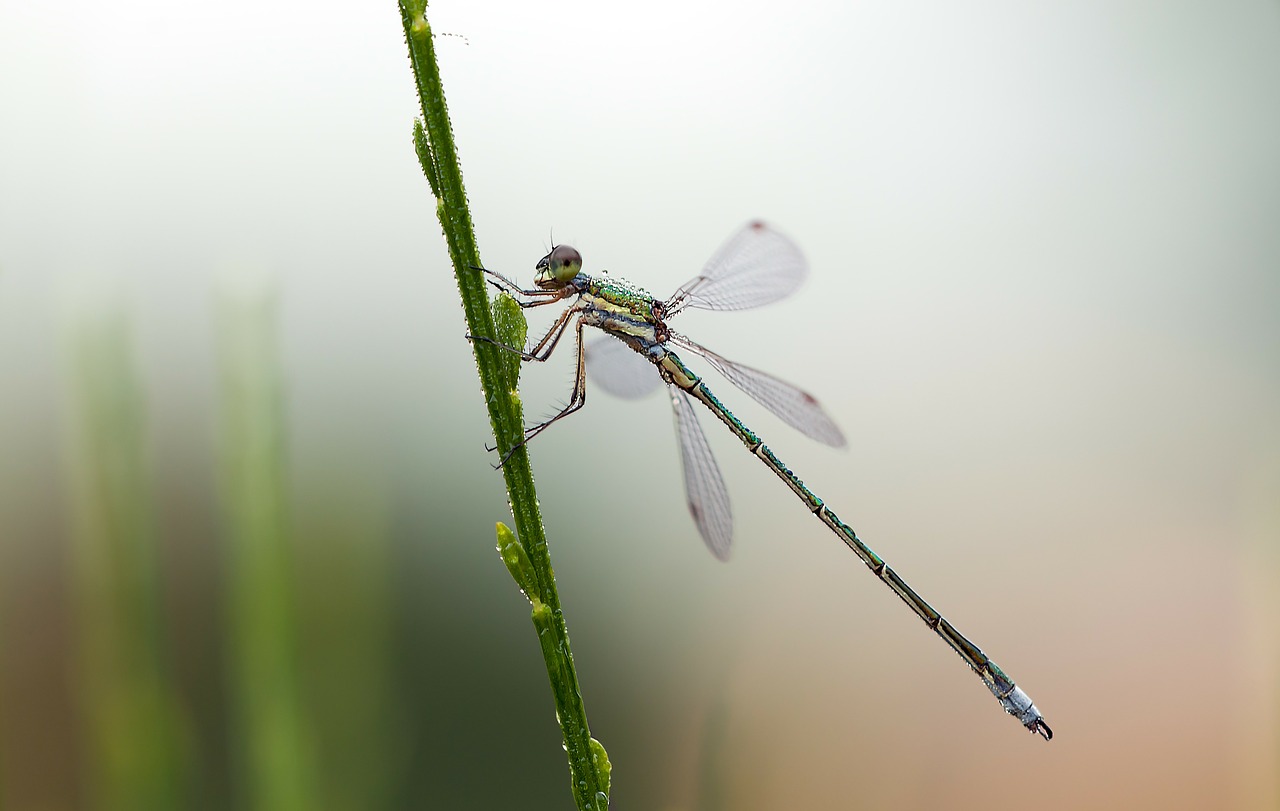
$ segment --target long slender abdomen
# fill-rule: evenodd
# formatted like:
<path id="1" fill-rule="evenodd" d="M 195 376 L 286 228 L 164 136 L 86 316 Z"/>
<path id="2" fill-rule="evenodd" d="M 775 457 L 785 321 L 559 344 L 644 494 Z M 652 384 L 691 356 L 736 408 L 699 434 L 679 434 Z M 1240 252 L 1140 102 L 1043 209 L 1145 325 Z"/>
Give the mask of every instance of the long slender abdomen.
<path id="1" fill-rule="evenodd" d="M 1015 716 L 1029 730 L 1050 740 L 1052 732 L 1031 700 L 997 665 L 922 598 L 842 521 L 748 428 L 720 402 L 701 379 L 668 350 L 657 362 L 665 377 L 701 402 L 735 434 L 751 452 L 783 480 L 812 513 L 837 535 L 867 566 L 876 577 L 882 581 L 910 607 L 922 621 L 948 644 L 982 680 L 1007 712 Z"/>

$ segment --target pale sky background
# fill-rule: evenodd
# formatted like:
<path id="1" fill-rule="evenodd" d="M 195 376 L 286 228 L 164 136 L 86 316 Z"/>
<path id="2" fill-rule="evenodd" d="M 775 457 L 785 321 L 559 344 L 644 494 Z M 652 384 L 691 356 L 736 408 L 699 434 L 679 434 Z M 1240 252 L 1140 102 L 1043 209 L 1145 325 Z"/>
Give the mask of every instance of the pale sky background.
<path id="1" fill-rule="evenodd" d="M 812 274 L 798 296 L 764 311 L 683 315 L 678 328 L 721 353 L 799 383 L 819 397 L 851 441 L 844 454 L 808 442 L 721 382 L 716 391 L 877 551 L 1034 697 L 1059 737 L 1034 741 L 1001 713 L 977 680 L 722 430 L 704 420 L 732 493 L 738 530 L 729 567 L 709 558 L 683 508 L 668 407 L 660 396 L 636 405 L 595 393 L 582 413 L 538 438 L 532 457 L 594 730 L 615 757 L 615 796 L 692 809 L 700 719 L 723 701 L 732 735 L 719 757 L 732 807 L 1277 807 L 1280 711 L 1277 548 L 1280 512 L 1280 4 L 1260 2 L 489 3 L 442 0 L 431 7 L 443 76 L 484 263 L 525 281 L 552 238 L 663 297 L 747 219 L 766 218 L 803 246 Z M 470 594 L 509 627 L 522 659 L 509 671 L 552 716 L 524 607 L 492 553 L 492 524 L 507 515 L 501 484 L 482 449 L 488 431 L 450 267 L 410 140 L 416 100 L 395 4 L 2 2 L 0 18 L 0 530 L 10 578 L 38 571 L 52 553 L 42 530 L 62 508 L 63 333 L 79 307 L 110 299 L 133 317 L 159 477 L 207 467 L 212 432 L 214 292 L 249 274 L 279 292 L 295 493 L 304 529 L 332 486 L 373 493 L 398 526 L 423 530 L 422 567 L 454 573 Z M 525 372 L 529 419 L 550 413 L 569 392 L 568 351 L 557 363 Z M 500 726 L 488 742 L 511 758 L 556 739 L 503 739 Z M 621 705 L 651 725 L 610 720 Z"/>

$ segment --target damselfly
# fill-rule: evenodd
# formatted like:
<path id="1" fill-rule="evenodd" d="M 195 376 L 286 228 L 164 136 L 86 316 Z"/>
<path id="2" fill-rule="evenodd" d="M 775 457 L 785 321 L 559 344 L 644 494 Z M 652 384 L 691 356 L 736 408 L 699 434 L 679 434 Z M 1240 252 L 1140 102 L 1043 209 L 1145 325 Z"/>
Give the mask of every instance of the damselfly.
<path id="1" fill-rule="evenodd" d="M 1004 708 L 1029 730 L 1049 740 L 1053 734 L 1033 702 L 998 666 L 927 603 L 848 527 L 748 428 L 716 398 L 703 381 L 675 353 L 683 349 L 704 359 L 710 366 L 781 419 L 812 438 L 833 446 L 845 445 L 844 436 L 811 395 L 775 377 L 730 361 L 669 328 L 668 321 L 685 309 L 740 310 L 772 303 L 793 293 L 807 273 L 805 258 L 791 240 L 762 222 L 752 222 L 727 241 L 696 276 L 663 301 L 622 279 L 583 273 L 580 253 L 568 245 L 556 246 L 536 264 L 535 289 L 526 290 L 500 273 L 484 270 L 496 287 L 512 295 L 523 308 L 538 307 L 577 297 L 530 351 L 504 346 L 529 361 L 546 361 L 571 325 L 577 333 L 577 372 L 570 400 L 562 411 L 526 431 L 522 444 L 585 404 L 587 375 L 605 391 L 627 398 L 638 398 L 666 384 L 673 405 L 689 510 L 706 545 L 717 558 L 727 560 L 732 538 L 732 520 L 727 489 L 696 416 L 693 401 L 705 406 L 799 497 L 809 511 L 838 536 L 856 555 L 975 671 Z M 588 345 L 583 343 L 583 329 L 589 325 L 607 333 Z"/>

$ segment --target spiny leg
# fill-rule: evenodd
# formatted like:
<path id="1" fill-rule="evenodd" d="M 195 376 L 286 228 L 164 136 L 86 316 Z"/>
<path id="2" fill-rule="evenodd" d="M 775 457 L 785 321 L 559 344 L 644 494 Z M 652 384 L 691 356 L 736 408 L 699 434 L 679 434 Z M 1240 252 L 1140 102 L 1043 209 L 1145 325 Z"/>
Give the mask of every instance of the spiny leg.
<path id="1" fill-rule="evenodd" d="M 530 353 L 482 336 L 467 336 L 471 340 L 489 343 L 504 350 L 520 355 L 522 360 L 544 362 L 550 357 L 565 332 L 571 318 L 580 311 L 576 306 L 565 310 Z M 579 319 L 577 323 L 578 341 L 578 372 L 574 390 L 576 398 L 578 389 L 584 387 L 584 349 L 582 341 L 582 323 Z M 547 422 L 525 431 L 526 436 L 506 453 L 495 469 L 500 469 L 513 452 L 547 424 L 563 415 L 563 412 Z M 486 445 L 486 450 L 491 452 L 498 449 Z"/>
<path id="2" fill-rule="evenodd" d="M 515 293 L 536 297 L 528 301 L 520 299 L 510 291 L 506 291 L 522 310 L 556 303 L 578 293 L 574 288 L 563 288 L 558 290 L 518 291 Z"/>
<path id="3" fill-rule="evenodd" d="M 468 268 L 482 273 L 489 277 L 490 281 L 494 286 L 507 292 L 518 293 L 531 296 L 538 294 L 543 294 L 555 291 L 536 290 L 526 291 L 517 283 L 500 272 L 478 266 L 472 265 Z"/>
<path id="4" fill-rule="evenodd" d="M 484 342 L 521 356 L 522 360 L 529 361 L 545 362 L 551 355 L 563 334 L 568 323 L 574 314 L 579 313 L 579 308 L 570 307 L 560 315 L 540 341 L 528 352 L 508 345 L 487 337 L 467 335 L 468 340 Z"/>
<path id="5" fill-rule="evenodd" d="M 501 468 L 516 450 L 523 446 L 553 423 L 580 409 L 585 403 L 585 348 L 583 338 L 584 322 L 579 318 L 575 323 L 577 346 L 577 360 L 575 380 L 570 400 L 564 409 L 544 422 L 525 430 L 523 438 L 507 451 L 495 469 Z M 560 328 L 560 333 L 563 334 L 564 329 Z"/>
<path id="6" fill-rule="evenodd" d="M 491 286 L 512 296 L 520 307 L 525 308 L 535 307 L 553 303 L 576 293 L 576 289 L 571 287 L 549 290 L 538 288 L 527 290 L 521 288 L 519 284 L 500 273 L 482 267 L 470 266 L 474 270 L 480 271 L 489 277 Z M 531 301 L 524 301 L 516 296 L 521 296 L 535 300 Z"/>

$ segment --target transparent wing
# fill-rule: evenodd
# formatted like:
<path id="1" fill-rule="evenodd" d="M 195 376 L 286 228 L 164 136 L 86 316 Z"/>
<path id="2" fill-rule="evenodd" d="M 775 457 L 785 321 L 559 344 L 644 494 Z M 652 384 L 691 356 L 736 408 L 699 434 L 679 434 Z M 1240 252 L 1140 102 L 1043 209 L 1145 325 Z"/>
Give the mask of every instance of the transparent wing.
<path id="1" fill-rule="evenodd" d="M 844 435 L 812 395 L 786 382 L 764 372 L 728 360 L 682 335 L 672 334 L 669 343 L 689 350 L 705 359 L 709 364 L 734 385 L 784 421 L 811 438 L 834 447 L 843 447 L 847 444 Z"/>
<path id="2" fill-rule="evenodd" d="M 691 514 L 705 543 L 713 555 L 721 561 L 728 561 L 732 539 L 732 517 L 727 490 L 717 464 L 698 421 L 691 398 L 680 387 L 670 386 L 670 390 L 683 469 L 687 502 Z"/>
<path id="3" fill-rule="evenodd" d="M 608 335 L 601 335 L 588 343 L 585 347 L 587 372 L 592 382 L 608 393 L 626 399 L 638 399 L 658 389 L 663 382 L 656 368 L 619 339 Z"/>
<path id="4" fill-rule="evenodd" d="M 740 310 L 772 303 L 794 293 L 807 275 L 807 266 L 801 251 L 789 238 L 759 220 L 747 225 L 727 241 L 709 260 L 700 274 L 681 286 L 664 305 L 668 318 L 688 307 L 710 310 Z"/>

